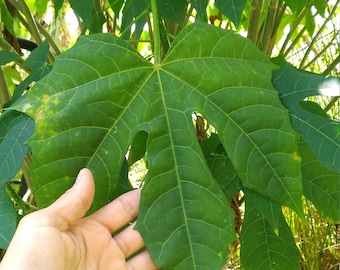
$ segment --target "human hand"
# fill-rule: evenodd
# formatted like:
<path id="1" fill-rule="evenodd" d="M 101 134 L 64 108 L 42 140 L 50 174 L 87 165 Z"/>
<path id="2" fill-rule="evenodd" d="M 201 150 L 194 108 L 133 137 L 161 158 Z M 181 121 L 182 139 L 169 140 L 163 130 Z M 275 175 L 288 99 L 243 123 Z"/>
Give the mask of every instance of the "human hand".
<path id="1" fill-rule="evenodd" d="M 95 188 L 92 173 L 87 169 L 82 168 L 73 187 L 47 208 L 37 211 L 26 216 L 21 220 L 10 245 L 0 265 L 0 270 L 8 270 L 17 269 L 26 270 L 30 269 L 39 270 L 91 269 L 111 269 L 118 270 L 125 269 L 144 270 L 159 269 L 154 266 L 149 253 L 145 250 L 141 252 L 127 261 L 125 259 L 144 247 L 143 239 L 137 231 L 133 230 L 134 223 L 130 225 L 112 238 L 111 234 L 130 222 L 137 216 L 138 212 L 140 196 L 140 190 L 133 190 L 123 195 L 89 216 L 82 218 L 90 207 L 94 197 Z"/>

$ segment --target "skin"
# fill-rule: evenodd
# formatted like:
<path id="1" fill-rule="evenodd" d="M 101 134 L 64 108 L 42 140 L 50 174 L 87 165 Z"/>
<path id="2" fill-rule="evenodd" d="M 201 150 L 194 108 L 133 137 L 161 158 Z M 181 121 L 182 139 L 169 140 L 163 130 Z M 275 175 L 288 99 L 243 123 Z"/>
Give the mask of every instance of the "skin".
<path id="1" fill-rule="evenodd" d="M 102 270 L 109 269 L 121 270 L 122 269 L 137 270 L 160 269 L 154 266 L 149 253 L 145 250 L 126 261 L 127 258 L 144 247 L 144 243 L 140 234 L 133 229 L 134 222 L 114 237 L 110 234 L 116 231 L 134 219 L 138 214 L 140 195 L 140 190 L 134 190 L 121 196 L 88 217 L 82 218 L 90 207 L 94 197 L 95 188 L 92 173 L 87 169 L 82 168 L 73 187 L 60 197 L 57 201 L 47 208 L 37 211 L 24 217 L 20 222 L 18 228 L 0 265 L 1 270 L 19 269 L 24 270 L 33 269 L 37 270 L 42 269 L 46 270 L 65 269 L 93 270 L 98 269 Z"/>

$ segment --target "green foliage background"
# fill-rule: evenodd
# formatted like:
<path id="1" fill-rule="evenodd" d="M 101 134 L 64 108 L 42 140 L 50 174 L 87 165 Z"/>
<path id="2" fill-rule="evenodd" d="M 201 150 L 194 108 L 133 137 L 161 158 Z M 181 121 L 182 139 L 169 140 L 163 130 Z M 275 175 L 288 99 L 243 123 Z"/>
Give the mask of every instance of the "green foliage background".
<path id="1" fill-rule="evenodd" d="M 336 4 L 320 1 L 170 1 L 82 1 L 27 2 L 1 0 L 2 35 L 0 41 L 1 84 L 0 153 L 0 214 L 5 222 L 0 225 L 0 245 L 6 249 L 15 229 L 16 220 L 21 215 L 50 204 L 71 186 L 80 168 L 87 167 L 93 171 L 96 183 L 96 194 L 91 213 L 132 187 L 127 174 L 133 163 L 142 158 L 146 161 L 148 171 L 144 182 L 139 215 L 136 228 L 142 235 L 155 263 L 165 269 L 221 269 L 226 263 L 230 244 L 240 242 L 240 267 L 246 269 L 300 269 L 304 260 L 291 232 L 295 229 L 285 213 L 286 209 L 292 209 L 306 227 L 304 202 L 306 197 L 329 223 L 340 222 L 340 124 L 336 118 L 340 83 L 336 76 L 339 57 L 326 61 L 327 50 L 340 52 L 336 38 L 339 30 L 326 24 L 332 22 L 337 13 Z M 54 8 L 54 26 L 63 25 L 63 14 L 70 6 L 79 20 L 82 34 L 73 46 L 64 50 L 58 40 L 67 36 L 66 32 L 43 26 L 36 18 L 44 18 L 48 8 Z M 28 57 L 18 54 L 16 39 L 21 34 L 27 35 L 39 45 Z M 21 199 L 12 179 L 22 174 L 33 194 L 28 202 Z M 308 37 L 311 41 L 300 61 L 299 69 L 288 63 L 295 46 L 302 47 L 301 39 Z M 330 41 L 323 52 L 310 59 L 313 44 L 330 28 Z M 325 93 L 333 98 L 323 109 L 310 98 Z M 326 65 L 323 74 L 310 73 L 316 65 Z M 235 229 L 235 217 L 244 219 L 241 228 Z M 145 47 L 141 44 L 149 44 L 151 55 L 141 55 Z M 233 210 L 229 202 L 236 199 L 242 200 Z M 290 30 L 282 42 L 282 37 L 288 25 Z M 239 36 L 236 31 L 247 33 L 247 38 Z M 25 25 L 26 33 L 19 30 L 18 25 Z M 322 25 L 314 23 L 318 15 Z M 16 68 L 20 73 L 11 72 L 11 66 Z M 278 57 L 270 59 L 276 50 Z M 327 114 L 332 108 L 333 118 Z M 203 139 L 197 135 L 203 132 Z"/>

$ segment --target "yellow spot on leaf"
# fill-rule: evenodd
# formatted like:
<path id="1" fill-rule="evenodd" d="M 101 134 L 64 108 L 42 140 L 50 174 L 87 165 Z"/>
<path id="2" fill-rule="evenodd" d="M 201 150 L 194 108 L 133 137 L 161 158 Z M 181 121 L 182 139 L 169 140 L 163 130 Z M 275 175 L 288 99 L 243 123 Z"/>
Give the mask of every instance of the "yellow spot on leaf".
<path id="1" fill-rule="evenodd" d="M 295 152 L 291 154 L 293 155 L 292 156 L 294 160 L 299 162 L 300 164 L 301 162 L 301 157 Z"/>

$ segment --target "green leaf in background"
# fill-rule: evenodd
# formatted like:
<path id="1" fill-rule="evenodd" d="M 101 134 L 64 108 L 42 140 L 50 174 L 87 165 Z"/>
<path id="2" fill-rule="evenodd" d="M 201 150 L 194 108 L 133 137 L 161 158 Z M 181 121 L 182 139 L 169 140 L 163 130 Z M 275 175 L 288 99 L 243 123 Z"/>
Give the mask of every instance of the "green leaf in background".
<path id="1" fill-rule="evenodd" d="M 4 1 L 5 0 L 0 0 L 0 22 L 4 24 L 7 30 L 14 36 L 16 36 L 13 26 L 12 22 L 12 18 L 7 8 L 7 6 Z M 1 56 L 0 58 L 1 60 Z"/>
<path id="2" fill-rule="evenodd" d="M 273 77 L 274 86 L 278 91 L 282 101 L 289 111 L 291 119 L 292 125 L 297 132 L 303 137 L 320 161 L 326 166 L 332 170 L 340 172 L 340 122 L 307 111 L 299 104 L 307 97 L 321 95 L 334 96 L 339 95 L 340 79 L 332 77 L 326 79 L 321 75 L 299 71 L 287 63 L 278 70 L 274 72 Z"/>
<path id="3" fill-rule="evenodd" d="M 4 185 L 14 177 L 19 170 L 23 162 L 25 155 L 27 154 L 28 146 L 25 142 L 32 136 L 34 129 L 34 120 L 26 115 L 13 111 L 3 114 L 0 120 L 0 184 Z"/>
<path id="4" fill-rule="evenodd" d="M 55 14 L 55 19 L 57 18 L 59 10 L 61 9 L 64 3 L 64 0 L 54 0 L 53 2 L 55 11 L 54 16 Z"/>
<path id="5" fill-rule="evenodd" d="M 148 133 L 144 131 L 141 131 L 137 133 L 134 139 L 129 152 L 129 165 L 131 165 L 135 162 L 143 158 L 146 152 L 146 148 L 148 136 Z"/>
<path id="6" fill-rule="evenodd" d="M 245 0 L 216 0 L 216 5 L 220 11 L 232 21 L 237 29 L 240 23 L 243 11 L 247 1 Z"/>
<path id="7" fill-rule="evenodd" d="M 278 230 L 278 234 L 274 232 L 271 226 L 265 218 L 260 213 L 256 208 L 252 201 L 247 200 L 246 196 L 246 204 L 245 215 L 240 237 L 241 245 L 241 268 L 244 269 L 261 270 L 284 269 L 294 270 L 295 269 L 300 269 L 299 262 L 299 252 L 296 246 L 291 230 L 287 224 L 284 217 L 281 212 L 279 217 Z"/>
<path id="8" fill-rule="evenodd" d="M 325 16 L 326 4 L 327 3 L 323 0 L 314 0 L 313 3 L 314 6 L 317 10 L 319 14 L 323 17 Z"/>
<path id="9" fill-rule="evenodd" d="M 299 145 L 299 152 L 301 153 L 302 163 L 303 187 L 303 193 L 316 207 L 323 217 L 329 218 L 336 222 L 340 222 L 340 174 L 325 167 L 315 156 L 308 145 L 301 138 Z"/>
<path id="10" fill-rule="evenodd" d="M 39 80 L 48 74 L 51 70 L 51 66 L 47 64 L 46 60 L 49 50 L 49 45 L 47 41 L 44 41 L 42 44 L 32 51 L 26 60 L 21 67 L 29 67 L 31 70 L 30 74 L 16 87 L 11 101 L 13 103 L 22 97 L 24 91 L 29 87 L 31 83 Z"/>
<path id="11" fill-rule="evenodd" d="M 287 5 L 296 16 L 300 14 L 300 13 L 307 3 L 307 0 L 285 0 L 285 2 Z"/>
<path id="12" fill-rule="evenodd" d="M 306 28 L 310 36 L 314 36 L 313 35 L 315 28 L 315 19 L 312 13 L 312 12 L 311 8 L 310 8 L 306 10 L 305 23 Z"/>
<path id="13" fill-rule="evenodd" d="M 149 1 L 147 0 L 127 0 L 125 3 L 122 13 L 123 13 L 121 29 L 121 33 L 122 33 L 121 37 L 124 39 L 129 39 L 131 34 L 131 25 L 134 21 L 135 22 L 136 28 L 135 30 L 136 36 L 134 36 L 134 39 L 139 39 L 146 21 L 146 11 L 148 10 L 149 6 Z"/>
<path id="14" fill-rule="evenodd" d="M 125 0 L 109 0 L 109 3 L 111 8 L 115 14 L 116 15 L 117 13 L 118 15 L 123 5 L 124 1 Z"/>
<path id="15" fill-rule="evenodd" d="M 0 66 L 1 66 L 17 59 L 21 57 L 15 53 L 7 51 L 0 51 Z"/>
<path id="16" fill-rule="evenodd" d="M 162 63 L 154 65 L 144 59 L 124 41 L 110 34 L 100 34 L 81 37 L 75 46 L 58 57 L 51 73 L 36 84 L 23 101 L 14 107 L 28 114 L 36 120 L 36 130 L 29 143 L 34 154 L 31 174 L 34 181 L 34 194 L 39 207 L 49 205 L 72 184 L 80 168 L 89 167 L 94 173 L 96 184 L 96 194 L 91 212 L 106 204 L 120 187 L 118 182 L 125 155 L 139 131 L 148 132 L 147 149 L 148 172 L 143 189 L 138 220 L 136 227 L 141 233 L 156 265 L 171 269 L 220 268 L 225 262 L 228 246 L 234 239 L 234 215 L 220 185 L 211 174 L 197 139 L 192 120 L 192 112 L 200 112 L 217 130 L 222 144 L 244 186 L 294 210 L 301 214 L 302 183 L 295 133 L 290 124 L 288 112 L 281 104 L 276 92 L 271 83 L 272 65 L 267 57 L 250 41 L 239 36 L 232 31 L 226 31 L 204 23 L 194 23 L 180 32 Z"/>
<path id="17" fill-rule="evenodd" d="M 157 0 L 157 5 L 162 16 L 167 19 L 171 20 L 181 26 L 185 10 L 187 6 L 187 2 L 182 0 Z"/>
<path id="18" fill-rule="evenodd" d="M 208 4 L 208 0 L 189 0 L 190 4 L 194 7 L 197 13 L 196 19 L 202 21 L 207 21 L 207 17 L 206 10 Z"/>
<path id="19" fill-rule="evenodd" d="M 217 134 L 213 133 L 208 139 L 201 142 L 200 145 L 206 160 L 208 166 L 214 178 L 219 184 L 225 195 L 229 202 L 235 194 L 240 190 L 239 181 L 236 171 L 231 161 L 228 157 L 225 151 Z"/>
<path id="20" fill-rule="evenodd" d="M 1 218 L 0 227 L 0 249 L 7 249 L 10 242 L 14 234 L 16 227 L 16 211 L 13 203 L 8 195 L 5 191 L 5 185 L 0 183 L 0 220 Z"/>
<path id="21" fill-rule="evenodd" d="M 84 25 L 82 28 L 83 33 L 87 28 L 91 33 L 97 33 L 102 31 L 102 27 L 105 22 L 105 18 L 102 12 L 100 11 L 95 10 L 94 5 L 94 0 L 84 0 L 80 1 L 76 0 L 69 0 L 70 4 L 75 13 L 83 20 Z"/>
<path id="22" fill-rule="evenodd" d="M 0 220 L 1 218 L 0 227 L 0 248 L 7 248 L 9 243 L 13 236 L 16 226 L 16 212 L 13 204 L 5 190 L 6 183 L 12 179 L 20 169 L 28 150 L 28 146 L 26 143 L 33 133 L 34 127 L 34 120 L 26 115 L 14 111 L 10 111 L 2 115 L 0 119 Z"/>
<path id="23" fill-rule="evenodd" d="M 46 12 L 49 0 L 35 0 L 34 3 L 36 7 L 37 15 L 38 15 L 40 19 L 42 15 Z"/>
<path id="24" fill-rule="evenodd" d="M 242 190 L 244 192 L 247 199 L 261 214 L 266 220 L 268 222 L 275 233 L 278 234 L 279 219 L 281 214 L 281 205 L 253 191 L 243 187 Z"/>

